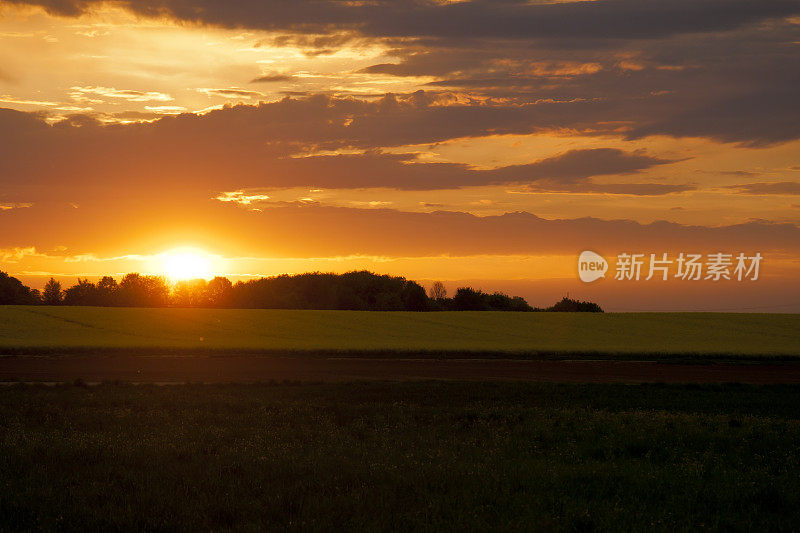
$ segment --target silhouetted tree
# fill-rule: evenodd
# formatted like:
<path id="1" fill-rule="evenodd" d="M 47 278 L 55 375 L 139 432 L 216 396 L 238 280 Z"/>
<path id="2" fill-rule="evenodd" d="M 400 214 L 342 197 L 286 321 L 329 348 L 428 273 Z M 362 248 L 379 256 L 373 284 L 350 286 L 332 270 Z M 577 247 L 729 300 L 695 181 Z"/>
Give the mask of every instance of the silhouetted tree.
<path id="1" fill-rule="evenodd" d="M 558 312 L 603 312 L 603 310 L 597 303 L 585 301 L 580 301 L 564 297 L 563 299 L 551 307 L 547 309 L 547 311 Z"/>
<path id="2" fill-rule="evenodd" d="M 474 311 L 486 310 L 490 309 L 486 300 L 486 295 L 480 291 L 467 287 L 458 288 L 453 300 L 453 309 L 460 311 L 465 311 L 469 310 Z"/>
<path id="3" fill-rule="evenodd" d="M 519 296 L 515 296 L 511 298 L 511 303 L 507 311 L 521 312 L 538 311 L 538 308 L 534 308 L 529 305 L 525 299 Z"/>
<path id="4" fill-rule="evenodd" d="M 496 292 L 490 295 L 483 295 L 489 309 L 500 311 L 531 311 L 533 310 L 522 297 L 512 297 L 500 292 Z"/>
<path id="5" fill-rule="evenodd" d="M 117 292 L 119 287 L 115 279 L 109 276 L 104 276 L 96 283 L 97 301 L 97 305 L 106 306 L 112 306 L 119 305 Z"/>
<path id="6" fill-rule="evenodd" d="M 179 307 L 196 307 L 208 305 L 207 296 L 207 282 L 203 279 L 197 279 L 193 280 L 186 280 L 177 282 L 173 287 L 171 297 L 171 305 Z"/>
<path id="7" fill-rule="evenodd" d="M 447 291 L 445 285 L 440 281 L 434 281 L 434 282 L 430 289 L 429 294 L 430 299 L 435 300 L 444 300 L 447 296 Z"/>
<path id="8" fill-rule="evenodd" d="M 213 307 L 229 307 L 231 303 L 233 285 L 228 278 L 218 276 L 209 281 L 206 290 L 206 299 L 209 305 Z"/>
<path id="9" fill-rule="evenodd" d="M 153 276 L 143 276 L 137 273 L 132 273 L 125 275 L 119 284 L 117 292 L 119 299 L 120 305 L 126 306 L 145 307 L 161 307 L 166 305 L 168 301 L 169 290 L 163 277 Z"/>
<path id="10" fill-rule="evenodd" d="M 38 291 L 33 290 L 26 286 L 17 278 L 9 276 L 7 273 L 0 271 L 0 305 L 31 305 L 40 303 Z"/>
<path id="11" fill-rule="evenodd" d="M 457 290 L 456 294 L 449 305 L 449 308 L 460 311 L 467 310 L 479 311 L 483 310 L 502 311 L 535 311 L 522 297 L 512 297 L 500 292 L 489 294 L 467 287 L 462 287 Z M 449 304 L 445 299 L 444 303 Z"/>
<path id="12" fill-rule="evenodd" d="M 415 282 L 411 281 L 408 281 L 403 289 L 402 297 L 404 309 L 410 311 L 427 311 L 429 308 L 429 301 L 426 295 L 424 288 Z"/>
<path id="13" fill-rule="evenodd" d="M 53 279 L 52 276 L 45 286 L 42 295 L 43 303 L 46 305 L 59 305 L 62 301 L 62 296 L 61 283 Z"/>
<path id="14" fill-rule="evenodd" d="M 97 288 L 93 283 L 88 282 L 88 279 L 82 279 L 78 278 L 78 283 L 65 290 L 63 300 L 64 305 L 81 305 L 85 306 L 90 305 L 100 305 Z"/>

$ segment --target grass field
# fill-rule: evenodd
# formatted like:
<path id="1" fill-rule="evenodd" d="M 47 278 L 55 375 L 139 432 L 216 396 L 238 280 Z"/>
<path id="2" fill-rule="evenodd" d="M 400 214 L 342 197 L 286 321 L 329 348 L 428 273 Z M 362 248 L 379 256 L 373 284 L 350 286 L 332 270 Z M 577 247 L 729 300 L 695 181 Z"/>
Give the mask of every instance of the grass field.
<path id="1" fill-rule="evenodd" d="M 390 383 L 139 386 L 107 384 L 96 386 L 13 386 L 0 388 L 0 529 L 167 530 L 363 529 L 376 530 L 436 529 L 655 530 L 793 530 L 800 520 L 800 388 L 788 386 L 547 385 L 543 384 L 407 382 Z"/>
<path id="2" fill-rule="evenodd" d="M 0 353 L 59 353 L 128 351 L 145 353 L 258 352 L 341 352 L 346 353 L 371 352 L 408 354 L 467 353 L 528 354 L 551 356 L 598 355 L 667 355 L 800 356 L 800 315 L 778 314 L 637 313 L 549 313 L 439 312 L 433 313 L 271 310 L 99 308 L 83 307 L 32 307 L 0 306 Z"/>

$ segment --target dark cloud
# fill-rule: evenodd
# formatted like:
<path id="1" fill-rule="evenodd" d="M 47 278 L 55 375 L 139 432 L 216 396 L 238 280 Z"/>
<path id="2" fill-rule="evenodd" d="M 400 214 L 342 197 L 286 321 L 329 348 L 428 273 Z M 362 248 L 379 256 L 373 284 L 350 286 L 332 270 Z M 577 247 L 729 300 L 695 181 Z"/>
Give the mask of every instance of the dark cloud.
<path id="1" fill-rule="evenodd" d="M 412 144 L 433 143 L 460 137 L 484 136 L 494 134 L 527 134 L 563 127 L 591 127 L 607 133 L 613 128 L 596 123 L 590 103 L 567 105 L 549 102 L 514 106 L 486 103 L 451 104 L 448 95 L 418 91 L 408 95 L 389 94 L 374 100 L 313 96 L 251 106 L 237 106 L 209 113 L 201 117 L 186 115 L 163 120 L 151 126 L 135 126 L 127 130 L 133 133 L 153 129 L 175 134 L 191 132 L 194 137 L 230 131 L 245 144 L 269 142 L 273 150 L 280 146 L 287 154 L 308 148 L 331 149 L 350 147 L 365 149 Z"/>
<path id="2" fill-rule="evenodd" d="M 506 167 L 493 171 L 489 171 L 502 179 L 514 176 L 524 176 L 528 179 L 536 180 L 540 179 L 563 182 L 574 182 L 588 177 L 595 176 L 632 173 L 658 165 L 674 162 L 648 155 L 641 150 L 629 153 L 618 149 L 604 148 L 595 149 L 571 150 L 557 156 L 547 158 L 532 164 Z"/>
<path id="3" fill-rule="evenodd" d="M 274 82 L 287 81 L 293 79 L 293 76 L 282 74 L 267 74 L 255 78 L 251 80 L 251 83 L 263 83 Z"/>
<path id="4" fill-rule="evenodd" d="M 665 184 L 643 183 L 597 183 L 591 180 L 586 180 L 581 182 L 559 185 L 549 185 L 545 183 L 528 186 L 528 190 L 540 192 L 562 192 L 595 194 L 593 193 L 639 196 L 659 196 L 696 190 L 697 186 L 690 184 Z"/>
<path id="5" fill-rule="evenodd" d="M 120 4 L 141 15 L 167 17 L 196 23 L 270 30 L 277 33 L 254 45 L 297 46 L 308 55 L 329 53 L 343 47 L 380 43 L 390 48 L 383 58 L 360 72 L 376 75 L 433 77 L 429 87 L 435 91 L 459 93 L 457 101 L 483 104 L 434 110 L 423 104 L 398 103 L 405 120 L 393 117 L 381 137 L 406 135 L 420 138 L 443 139 L 445 128 L 455 136 L 481 135 L 488 131 L 523 133 L 559 128 L 602 134 L 612 132 L 633 139 L 654 135 L 701 137 L 756 146 L 772 144 L 800 138 L 800 99 L 796 98 L 800 75 L 796 44 L 800 39 L 800 25 L 786 18 L 800 12 L 800 0 L 751 1 L 747 0 L 679 0 L 665 1 L 613 0 L 537 3 L 518 0 L 447 3 L 428 1 L 341 2 L 332 0 L 309 0 L 298 2 L 239 0 L 220 2 L 213 0 L 127 0 Z M 95 0 L 33 1 L 52 12 L 72 16 L 91 8 Z M 375 113 L 365 107 L 352 113 L 363 122 L 349 131 L 364 131 Z M 266 73 L 251 82 L 290 81 L 283 73 Z M 341 105 L 320 113 L 335 122 Z"/>
<path id="6" fill-rule="evenodd" d="M 594 190 L 611 193 L 628 194 L 665 194 L 688 189 L 672 186 L 641 184 L 602 186 L 592 183 L 588 178 L 607 175 L 630 174 L 655 166 L 672 162 L 639 152 L 626 152 L 616 149 L 599 149 L 573 150 L 529 164 L 508 166 L 490 170 L 476 170 L 462 164 L 444 163 L 418 163 L 410 154 L 389 154 L 373 152 L 357 155 L 319 156 L 278 160 L 271 168 L 271 175 L 287 177 L 266 185 L 288 187 L 298 185 L 331 188 L 389 187 L 408 190 L 450 189 L 471 186 L 510 184 L 535 184 L 538 190 L 590 192 Z"/>
<path id="7" fill-rule="evenodd" d="M 200 91 L 210 96 L 218 96 L 226 98 L 246 98 L 246 99 L 266 96 L 262 93 L 238 88 L 223 88 L 221 89 L 201 89 Z"/>
<path id="8" fill-rule="evenodd" d="M 768 2 L 754 2 L 747 0 L 673 0 L 669 1 L 609 0 L 594 2 L 532 3 L 519 0 L 496 1 L 476 0 L 470 2 L 448 3 L 418 0 L 414 1 L 341 2 L 333 0 L 307 0 L 294 2 L 253 0 L 231 0 L 224 2 L 213 0 L 125 0 L 118 3 L 139 15 L 157 17 L 166 16 L 177 20 L 230 27 L 323 34 L 333 29 L 354 31 L 361 35 L 380 37 L 480 38 L 495 37 L 510 39 L 649 39 L 676 34 L 726 30 L 776 17 L 783 17 L 800 12 L 800 5 L 795 0 L 772 0 Z M 98 4 L 102 0 L 11 0 L 11 3 L 38 5 L 57 15 L 75 16 Z"/>
<path id="9" fill-rule="evenodd" d="M 728 188 L 733 189 L 742 194 L 757 195 L 800 195 L 800 182 L 783 181 L 785 182 L 770 182 L 752 183 L 728 186 Z"/>
<path id="10" fill-rule="evenodd" d="M 591 177 L 630 174 L 673 161 L 640 152 L 606 148 L 569 151 L 528 164 L 508 166 L 490 170 L 475 169 L 463 164 L 418 162 L 415 155 L 384 153 L 373 144 L 444 140 L 468 125 L 464 122 L 435 126 L 441 107 L 430 107 L 431 117 L 425 117 L 426 106 L 419 107 L 390 98 L 368 104 L 357 100 L 312 99 L 228 108 L 201 116 L 186 114 L 145 124 L 105 125 L 79 114 L 50 127 L 38 116 L 6 110 L 0 116 L 0 173 L 7 177 L 6 191 L 38 198 L 62 195 L 99 195 L 124 191 L 128 194 L 193 194 L 210 194 L 250 187 L 292 187 L 303 186 L 341 189 L 383 187 L 410 190 L 428 190 L 504 184 L 535 184 L 538 190 L 640 194 L 666 194 L 688 189 L 684 186 L 653 184 L 594 184 Z M 352 146 L 364 148 L 363 154 L 303 155 L 307 150 L 320 147 L 337 149 Z M 17 201 L 31 201 L 31 197 L 20 197 Z"/>
<path id="11" fill-rule="evenodd" d="M 567 122 L 580 118 L 587 122 L 627 121 L 626 133 L 631 139 L 656 134 L 708 137 L 724 141 L 760 145 L 795 139 L 800 135 L 800 101 L 794 96 L 800 80 L 800 65 L 796 59 L 800 25 L 787 21 L 771 21 L 759 26 L 749 26 L 722 33 L 696 33 L 658 38 L 608 42 L 600 46 L 578 43 L 568 48 L 552 42 L 535 41 L 524 46 L 516 42 L 493 39 L 474 42 L 447 41 L 399 46 L 391 51 L 392 62 L 368 66 L 363 72 L 396 76 L 429 76 L 437 78 L 427 86 L 434 89 L 462 92 L 475 99 L 484 98 L 519 105 L 559 101 Z M 581 111 L 573 117 L 572 109 Z"/>

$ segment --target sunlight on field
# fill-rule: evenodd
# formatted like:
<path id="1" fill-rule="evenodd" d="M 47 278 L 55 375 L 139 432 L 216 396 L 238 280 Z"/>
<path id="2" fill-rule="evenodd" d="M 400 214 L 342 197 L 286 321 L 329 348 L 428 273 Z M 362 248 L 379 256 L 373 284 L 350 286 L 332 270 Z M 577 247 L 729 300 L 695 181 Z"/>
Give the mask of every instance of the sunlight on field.
<path id="1" fill-rule="evenodd" d="M 555 355 L 673 354 L 771 355 L 800 356 L 800 315 L 665 313 L 618 314 L 568 313 L 438 312 L 434 313 L 216 309 L 52 307 L 9 307 L 0 308 L 0 353 L 45 353 L 115 350 L 152 352 L 292 352 L 317 351 L 353 353 L 372 352 L 407 354 L 446 353 L 493 353 Z"/>

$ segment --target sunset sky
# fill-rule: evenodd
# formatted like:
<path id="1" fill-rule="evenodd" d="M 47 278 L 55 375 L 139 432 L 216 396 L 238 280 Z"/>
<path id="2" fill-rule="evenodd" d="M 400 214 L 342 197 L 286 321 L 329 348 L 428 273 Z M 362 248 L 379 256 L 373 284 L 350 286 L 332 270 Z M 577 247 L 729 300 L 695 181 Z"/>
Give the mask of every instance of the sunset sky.
<path id="1" fill-rule="evenodd" d="M 0 268 L 38 288 L 52 275 L 71 285 L 78 277 L 131 272 L 164 273 L 170 254 L 192 253 L 214 272 L 236 279 L 289 272 L 371 270 L 428 282 L 439 278 L 452 288 L 463 283 L 523 295 L 534 305 L 548 305 L 564 294 L 594 299 L 611 310 L 800 310 L 800 1 L 683 0 L 487 1 L 174 0 L 103 2 L 88 0 L 16 1 L 0 1 Z M 585 285 L 577 279 L 577 256 L 590 249 L 612 260 L 620 253 L 761 253 L 764 258 L 757 282 L 617 281 L 609 278 Z"/>

